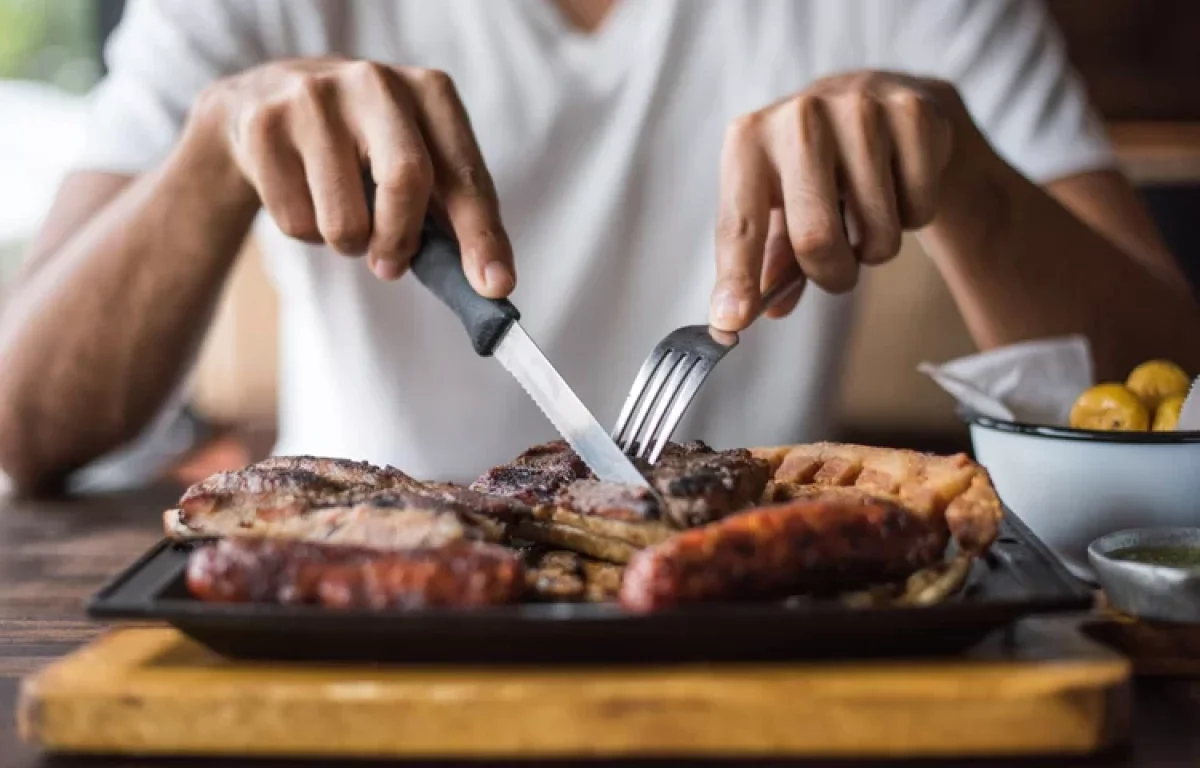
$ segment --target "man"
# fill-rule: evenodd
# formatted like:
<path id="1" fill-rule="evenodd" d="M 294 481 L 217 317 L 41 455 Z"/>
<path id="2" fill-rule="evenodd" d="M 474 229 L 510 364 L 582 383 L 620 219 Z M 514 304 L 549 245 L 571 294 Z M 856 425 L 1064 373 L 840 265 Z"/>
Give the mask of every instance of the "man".
<path id="1" fill-rule="evenodd" d="M 791 320 L 754 329 L 714 376 L 679 433 L 722 445 L 769 444 L 819 436 L 825 430 L 858 271 L 896 255 L 902 230 L 919 230 L 981 348 L 1074 331 L 1090 335 L 1101 374 L 1118 376 L 1139 360 L 1164 354 L 1200 370 L 1200 315 L 1184 281 L 1122 177 L 1042 5 L 1028 0 L 701 0 L 161 0 L 135 4 L 108 51 L 112 73 L 96 94 L 88 147 L 58 196 L 0 332 L 0 464 L 20 489 L 39 489 L 140 434 L 180 384 L 238 248 L 261 210 L 261 235 L 281 297 L 282 346 L 278 452 L 335 455 L 392 463 L 422 477 L 463 478 L 553 433 L 541 414 L 496 364 L 476 358 L 452 316 L 404 272 L 427 209 L 445 217 L 462 244 L 466 274 L 484 296 L 513 296 L 532 334 L 602 421 L 611 422 L 642 357 L 664 332 L 705 318 L 730 331 L 750 324 L 761 292 L 798 261 L 808 285 Z M 380 184 L 371 221 L 359 178 L 365 166 Z M 842 234 L 837 200 L 845 200 L 854 244 Z M 796 291 L 774 314 L 787 314 L 801 297 Z"/>

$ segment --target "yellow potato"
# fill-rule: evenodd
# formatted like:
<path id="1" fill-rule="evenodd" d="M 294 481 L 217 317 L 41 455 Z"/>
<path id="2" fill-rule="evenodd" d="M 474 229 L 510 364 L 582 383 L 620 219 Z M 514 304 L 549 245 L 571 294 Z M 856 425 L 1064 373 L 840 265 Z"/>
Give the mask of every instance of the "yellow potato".
<path id="1" fill-rule="evenodd" d="M 1148 411 L 1153 412 L 1165 398 L 1174 395 L 1185 396 L 1190 385 L 1190 380 L 1186 373 L 1176 364 L 1165 360 L 1153 360 L 1141 364 L 1130 373 L 1125 383 L 1126 387 L 1135 393 L 1143 402 Z"/>
<path id="2" fill-rule="evenodd" d="M 1171 395 L 1163 399 L 1155 411 L 1151 427 L 1152 431 L 1174 431 L 1177 426 L 1185 396 L 1181 395 Z"/>
<path id="3" fill-rule="evenodd" d="M 1124 385 L 1117 383 L 1104 383 L 1092 387 L 1084 391 L 1075 402 L 1070 412 L 1069 423 L 1072 428 L 1113 431 L 1146 431 L 1150 425 L 1149 411 L 1138 396 Z"/>

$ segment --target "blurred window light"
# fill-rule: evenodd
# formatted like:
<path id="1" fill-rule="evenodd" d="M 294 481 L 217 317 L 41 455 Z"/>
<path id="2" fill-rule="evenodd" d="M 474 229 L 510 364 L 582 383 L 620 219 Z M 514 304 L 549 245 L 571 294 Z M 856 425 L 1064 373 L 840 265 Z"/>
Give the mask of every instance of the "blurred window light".
<path id="1" fill-rule="evenodd" d="M 97 34 L 100 4 L 89 0 L 0 0 L 0 79 L 34 80 L 50 84 L 72 93 L 85 93 L 94 84 L 100 73 L 100 41 Z"/>
<path id="2" fill-rule="evenodd" d="M 121 4 L 112 0 L 0 0 L 0 170 L 0 254 L 0 293 L 9 282 L 51 202 L 58 185 L 73 159 L 83 135 L 84 96 L 102 75 L 102 50 L 104 38 L 119 16 Z"/>

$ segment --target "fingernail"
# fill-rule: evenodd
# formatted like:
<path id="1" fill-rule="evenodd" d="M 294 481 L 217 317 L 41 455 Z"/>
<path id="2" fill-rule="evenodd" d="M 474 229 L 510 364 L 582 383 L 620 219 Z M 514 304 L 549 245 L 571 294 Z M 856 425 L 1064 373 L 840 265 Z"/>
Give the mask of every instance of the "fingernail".
<path id="1" fill-rule="evenodd" d="M 511 290 L 513 283 L 513 279 L 510 271 L 502 264 L 498 262 L 490 262 L 485 267 L 483 272 L 484 282 L 488 290 L 495 293 L 506 293 Z"/>
<path id="2" fill-rule="evenodd" d="M 713 296 L 711 308 L 715 323 L 721 327 L 738 326 L 742 320 L 749 312 L 749 301 L 738 296 L 730 288 L 722 288 Z"/>
<path id="3" fill-rule="evenodd" d="M 378 258 L 373 262 L 372 269 L 377 277 L 382 280 L 389 281 L 393 281 L 400 277 L 402 271 L 399 263 L 391 259 Z"/>

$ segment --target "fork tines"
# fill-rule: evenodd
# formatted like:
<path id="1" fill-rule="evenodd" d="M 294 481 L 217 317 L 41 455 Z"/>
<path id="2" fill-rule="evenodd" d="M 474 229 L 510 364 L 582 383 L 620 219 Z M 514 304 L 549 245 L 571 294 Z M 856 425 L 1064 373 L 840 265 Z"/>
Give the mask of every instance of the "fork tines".
<path id="1" fill-rule="evenodd" d="M 672 332 L 655 347 L 640 369 L 618 418 L 613 437 L 625 453 L 654 464 L 704 381 L 720 359 L 736 344 L 736 336 L 722 344 L 714 338 L 708 326 L 687 326 Z"/>

